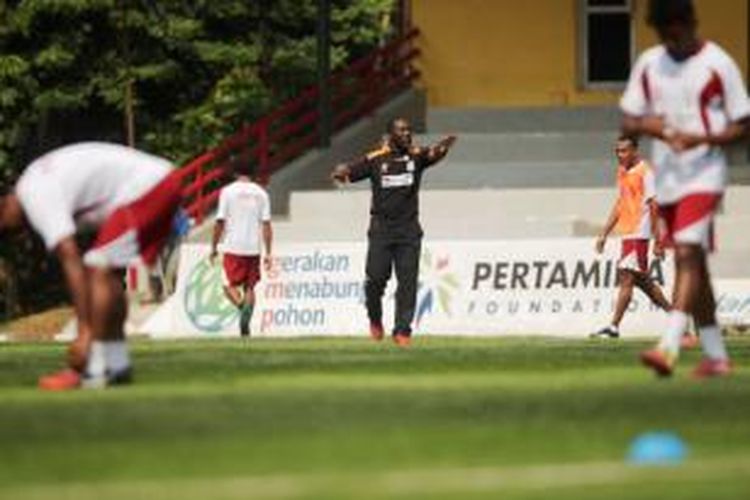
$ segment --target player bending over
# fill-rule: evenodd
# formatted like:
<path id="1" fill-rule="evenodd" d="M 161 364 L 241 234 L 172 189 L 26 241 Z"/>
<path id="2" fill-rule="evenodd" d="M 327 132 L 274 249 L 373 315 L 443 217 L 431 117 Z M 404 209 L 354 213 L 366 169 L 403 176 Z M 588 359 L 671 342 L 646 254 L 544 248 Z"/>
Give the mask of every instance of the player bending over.
<path id="1" fill-rule="evenodd" d="M 58 257 L 72 299 L 77 321 L 77 336 L 68 349 L 68 368 L 39 379 L 39 387 L 46 390 L 64 390 L 81 387 L 99 387 L 131 382 L 132 371 L 123 329 L 128 308 L 119 271 L 139 260 L 148 265 L 153 265 L 171 230 L 173 218 L 180 204 L 181 183 L 167 160 L 116 144 L 91 142 L 70 145 L 50 152 L 31 163 L 20 177 L 13 192 L 0 198 L 0 229 L 18 228 L 25 222 L 41 236 L 47 248 Z M 97 235 L 92 247 L 82 254 L 75 239 L 76 231 L 86 227 L 97 228 Z"/>

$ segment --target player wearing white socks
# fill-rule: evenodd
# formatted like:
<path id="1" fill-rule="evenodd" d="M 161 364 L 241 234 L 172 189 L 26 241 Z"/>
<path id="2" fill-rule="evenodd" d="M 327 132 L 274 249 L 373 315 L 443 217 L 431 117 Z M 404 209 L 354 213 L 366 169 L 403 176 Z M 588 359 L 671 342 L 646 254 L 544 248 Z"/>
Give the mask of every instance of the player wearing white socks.
<path id="1" fill-rule="evenodd" d="M 675 277 L 672 307 L 666 331 L 657 346 L 641 355 L 642 362 L 663 377 L 672 373 L 680 351 L 680 339 L 692 316 L 700 334 L 704 357 L 693 373 L 698 377 L 728 375 L 732 370 L 716 318 L 716 307 L 706 256 L 713 245 L 713 218 L 720 204 L 726 181 L 726 158 L 721 147 L 746 138 L 750 119 L 750 103 L 738 66 L 725 51 L 713 42 L 702 40 L 696 33 L 697 22 L 692 0 L 649 0 L 648 20 L 662 43 L 642 53 L 633 68 L 620 104 L 623 113 L 622 130 L 628 134 L 644 134 L 654 138 L 652 161 L 656 176 L 656 196 L 661 218 L 665 225 L 669 242 L 675 247 Z"/>
<path id="2" fill-rule="evenodd" d="M 118 271 L 139 260 L 148 265 L 153 265 L 171 230 L 173 218 L 181 202 L 181 181 L 168 161 L 121 145 L 92 142 L 70 145 L 50 152 L 29 165 L 16 184 L 14 192 L 0 198 L 0 230 L 20 227 L 25 221 L 41 236 L 48 249 L 58 257 L 71 295 L 78 324 L 77 336 L 69 347 L 68 368 L 39 379 L 39 387 L 46 390 L 64 390 L 87 386 L 97 387 L 130 382 L 132 374 L 123 328 L 127 311 L 121 276 Z M 83 227 L 97 228 L 95 243 L 82 255 L 75 239 L 76 232 Z"/>

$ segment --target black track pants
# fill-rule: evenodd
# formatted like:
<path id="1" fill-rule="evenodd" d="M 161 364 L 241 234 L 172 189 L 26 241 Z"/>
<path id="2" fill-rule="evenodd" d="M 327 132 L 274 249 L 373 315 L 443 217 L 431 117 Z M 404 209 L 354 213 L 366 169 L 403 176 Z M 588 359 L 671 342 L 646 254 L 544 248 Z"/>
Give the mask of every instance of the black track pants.
<path id="1" fill-rule="evenodd" d="M 418 280 L 421 239 L 393 240 L 382 238 L 370 238 L 369 243 L 366 264 L 366 270 L 365 291 L 368 316 L 371 323 L 382 324 L 382 297 L 388 280 L 391 274 L 391 269 L 395 268 L 397 283 L 395 317 L 393 332 L 407 335 L 411 334 L 411 323 L 414 318 Z"/>

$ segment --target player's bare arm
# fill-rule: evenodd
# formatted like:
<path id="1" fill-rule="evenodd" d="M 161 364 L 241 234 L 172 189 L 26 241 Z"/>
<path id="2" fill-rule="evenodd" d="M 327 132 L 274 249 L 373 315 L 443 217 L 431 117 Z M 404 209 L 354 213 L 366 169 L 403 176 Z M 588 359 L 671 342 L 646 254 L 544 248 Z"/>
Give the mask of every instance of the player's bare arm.
<path id="1" fill-rule="evenodd" d="M 224 233 L 225 221 L 221 219 L 217 219 L 214 226 L 214 230 L 212 236 L 212 243 L 211 245 L 210 260 L 212 264 L 215 260 L 215 259 L 218 254 L 218 245 Z"/>
<path id="2" fill-rule="evenodd" d="M 272 254 L 273 232 L 272 226 L 270 221 L 263 221 L 262 224 L 262 235 L 265 251 L 263 258 L 263 264 L 266 271 L 268 271 L 271 269 L 272 259 Z"/>
<path id="3" fill-rule="evenodd" d="M 55 252 L 60 262 L 72 300 L 78 324 L 78 333 L 76 338 L 70 346 L 68 352 L 69 364 L 79 370 L 84 370 L 89 346 L 92 340 L 92 332 L 90 323 L 89 292 L 85 269 L 78 246 L 75 241 L 74 237 L 70 236 L 63 239 L 55 248 Z"/>
<path id="4" fill-rule="evenodd" d="M 645 135 L 654 138 L 666 141 L 673 135 L 675 131 L 666 125 L 662 117 L 650 115 L 642 116 L 636 116 L 624 114 L 621 123 L 621 131 L 626 135 L 640 136 Z"/>
<path id="5" fill-rule="evenodd" d="M 732 123 L 724 130 L 717 134 L 699 135 L 686 133 L 676 130 L 668 137 L 668 142 L 674 151 L 684 151 L 704 144 L 712 146 L 723 146 L 731 144 L 747 138 L 750 133 L 750 116 L 742 120 Z"/>
<path id="6" fill-rule="evenodd" d="M 20 228 L 24 222 L 24 214 L 17 196 L 13 193 L 0 197 L 0 231 L 5 230 L 14 230 Z"/>
<path id="7" fill-rule="evenodd" d="M 726 129 L 719 133 L 706 135 L 690 134 L 667 125 L 661 117 L 655 116 L 648 116 L 638 117 L 624 114 L 621 125 L 621 129 L 625 133 L 649 136 L 663 141 L 669 144 L 674 151 L 681 152 L 705 144 L 713 146 L 725 146 L 747 138 L 750 134 L 750 117 L 731 123 Z"/>
<path id="8" fill-rule="evenodd" d="M 651 230 L 654 240 L 653 253 L 655 257 L 660 259 L 664 257 L 665 254 L 663 244 L 663 227 L 660 221 L 658 210 L 658 206 L 654 198 L 650 198 L 648 203 L 651 225 Z"/>
<path id="9" fill-rule="evenodd" d="M 618 202 L 616 202 L 613 207 L 607 220 L 599 235 L 597 237 L 595 245 L 596 252 L 600 254 L 604 251 L 606 241 L 609 235 L 614 228 L 617 222 L 619 217 Z"/>

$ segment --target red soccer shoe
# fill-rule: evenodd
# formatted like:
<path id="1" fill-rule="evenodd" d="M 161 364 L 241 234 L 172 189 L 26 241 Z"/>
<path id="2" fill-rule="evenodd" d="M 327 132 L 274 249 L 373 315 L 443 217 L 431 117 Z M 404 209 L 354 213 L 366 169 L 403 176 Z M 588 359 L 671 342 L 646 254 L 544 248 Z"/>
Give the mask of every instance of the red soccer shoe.
<path id="1" fill-rule="evenodd" d="M 370 336 L 372 340 L 377 341 L 381 341 L 384 336 L 384 330 L 381 324 L 373 323 L 370 326 Z"/>
<path id="2" fill-rule="evenodd" d="M 731 375 L 732 371 L 732 367 L 730 361 L 727 359 L 717 359 L 703 358 L 694 370 L 692 374 L 693 378 L 700 379 L 716 377 L 721 377 Z"/>
<path id="3" fill-rule="evenodd" d="M 668 377 L 672 375 L 673 371 L 673 364 L 663 352 L 657 349 L 647 351 L 643 351 L 640 355 L 640 359 L 643 364 L 653 370 L 659 377 Z"/>
<path id="4" fill-rule="evenodd" d="M 47 375 L 40 377 L 38 383 L 39 389 L 49 391 L 62 391 L 78 389 L 81 384 L 81 377 L 79 373 L 72 369 L 69 368 Z"/>
<path id="5" fill-rule="evenodd" d="M 397 346 L 402 347 L 407 347 L 410 345 L 411 341 L 411 337 L 408 335 L 400 333 L 397 333 L 393 335 L 393 341 Z"/>

